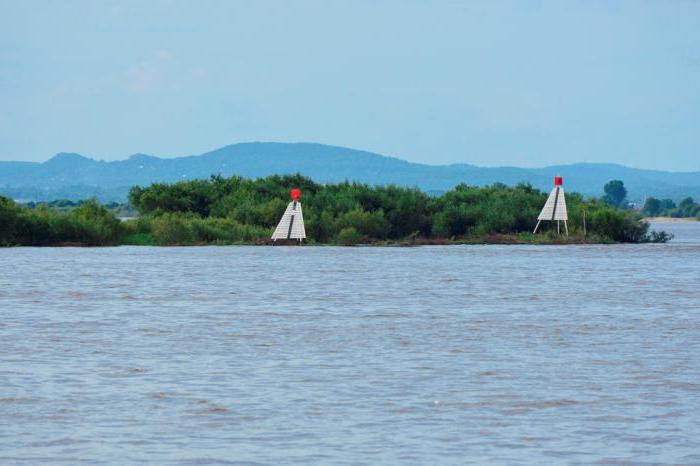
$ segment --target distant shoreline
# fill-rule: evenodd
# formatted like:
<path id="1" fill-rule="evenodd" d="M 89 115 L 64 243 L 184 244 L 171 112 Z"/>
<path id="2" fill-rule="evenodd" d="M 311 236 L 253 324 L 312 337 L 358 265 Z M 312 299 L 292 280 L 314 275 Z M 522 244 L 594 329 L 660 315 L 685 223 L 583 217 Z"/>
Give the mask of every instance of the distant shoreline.
<path id="1" fill-rule="evenodd" d="M 695 222 L 700 221 L 700 219 L 691 217 L 686 218 L 666 217 L 647 217 L 642 219 L 643 221 L 650 222 L 660 223 L 669 222 L 675 223 L 676 222 Z"/>

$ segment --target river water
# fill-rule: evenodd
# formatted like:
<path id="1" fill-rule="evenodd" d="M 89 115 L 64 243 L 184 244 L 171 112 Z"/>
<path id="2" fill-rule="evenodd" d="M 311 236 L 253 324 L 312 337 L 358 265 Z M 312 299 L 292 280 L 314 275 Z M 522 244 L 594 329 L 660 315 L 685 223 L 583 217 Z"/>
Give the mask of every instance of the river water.
<path id="1" fill-rule="evenodd" d="M 158 465 L 255 464 L 644 464 L 665 463 L 700 464 L 700 223 L 663 224 L 678 237 L 670 244 L 573 246 L 470 246 L 395 248 L 276 247 L 116 248 L 13 248 L 0 251 L 0 465 L 151 464 Z"/>

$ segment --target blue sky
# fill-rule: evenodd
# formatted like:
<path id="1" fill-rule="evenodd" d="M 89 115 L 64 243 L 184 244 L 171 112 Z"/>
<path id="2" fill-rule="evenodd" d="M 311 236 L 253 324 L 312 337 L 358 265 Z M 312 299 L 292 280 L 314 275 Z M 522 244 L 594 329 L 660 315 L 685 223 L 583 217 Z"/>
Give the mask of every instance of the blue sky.
<path id="1" fill-rule="evenodd" d="M 227 144 L 246 141 L 311 141 L 369 150 L 418 162 L 532 166 L 579 162 L 615 162 L 637 167 L 700 171 L 700 1 L 415 1 L 113 1 L 0 1 L 0 159 L 43 161 L 59 151 L 73 151 L 103 159 L 120 159 L 137 152 L 168 156 L 197 154 Z"/>

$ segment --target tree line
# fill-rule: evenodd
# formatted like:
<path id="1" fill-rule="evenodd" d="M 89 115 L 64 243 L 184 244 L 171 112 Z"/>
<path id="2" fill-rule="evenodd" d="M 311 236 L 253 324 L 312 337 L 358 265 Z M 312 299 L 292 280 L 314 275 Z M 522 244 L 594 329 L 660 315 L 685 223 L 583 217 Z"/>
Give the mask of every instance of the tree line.
<path id="1" fill-rule="evenodd" d="M 696 218 L 700 219 L 700 203 L 695 202 L 692 197 L 688 197 L 682 200 L 677 204 L 671 199 L 657 199 L 653 197 L 647 198 L 641 211 L 646 215 L 653 217 L 663 216 L 664 217 L 687 218 Z"/>
<path id="2" fill-rule="evenodd" d="M 461 184 L 441 195 L 432 196 L 415 188 L 393 186 L 374 186 L 358 183 L 319 184 L 299 174 L 252 179 L 214 176 L 206 180 L 184 181 L 172 184 L 159 183 L 130 189 L 129 203 L 141 213 L 136 219 L 121 222 L 111 211 L 92 200 L 82 203 L 67 211 L 54 211 L 43 205 L 25 208 L 6 198 L 0 199 L 0 244 L 42 245 L 75 243 L 89 245 L 133 244 L 179 245 L 202 244 L 253 244 L 266 242 L 289 201 L 289 188 L 301 188 L 307 236 L 312 244 L 349 244 L 412 241 L 487 241 L 496 234 L 520 241 L 552 240 L 554 235 L 550 225 L 546 225 L 542 235 L 533 236 L 531 232 L 538 214 L 546 200 L 548 194 L 525 184 L 509 187 L 499 183 L 484 187 L 477 187 Z M 567 196 L 571 237 L 581 239 L 583 235 L 582 210 L 587 212 L 588 241 L 597 242 L 627 242 L 666 241 L 668 236 L 648 232 L 649 227 L 637 213 L 618 209 L 603 200 L 585 199 L 575 192 Z"/>
<path id="3" fill-rule="evenodd" d="M 46 205 L 41 205 L 33 208 L 24 206 L 20 206 L 10 199 L 0 196 L 0 246 L 22 245 L 31 246 L 46 246 L 68 244 L 91 246 L 102 246 L 119 244 L 123 236 L 124 231 L 122 223 L 113 213 L 93 200 L 87 201 L 69 210 L 59 210 L 51 209 Z"/>
<path id="4" fill-rule="evenodd" d="M 646 216 L 655 217 L 696 218 L 700 219 L 700 204 L 694 201 L 693 197 L 688 197 L 682 200 L 677 204 L 672 199 L 659 199 L 652 197 L 648 197 L 645 202 L 640 212 Z M 627 191 L 622 180 L 612 180 L 604 186 L 605 195 L 601 199 L 612 206 L 622 209 L 629 209 L 630 207 L 626 198 Z"/>

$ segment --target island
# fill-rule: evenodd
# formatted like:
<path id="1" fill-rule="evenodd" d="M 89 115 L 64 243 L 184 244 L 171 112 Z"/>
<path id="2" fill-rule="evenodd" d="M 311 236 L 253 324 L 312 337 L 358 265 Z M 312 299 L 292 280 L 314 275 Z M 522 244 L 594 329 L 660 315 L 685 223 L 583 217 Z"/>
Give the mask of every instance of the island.
<path id="1" fill-rule="evenodd" d="M 584 197 L 576 193 L 567 193 L 569 235 L 558 234 L 554 225 L 545 225 L 535 234 L 531 233 L 548 194 L 527 184 L 508 186 L 498 183 L 483 187 L 460 184 L 443 194 L 427 193 L 418 189 L 393 185 L 379 186 L 350 182 L 323 184 L 298 174 L 250 179 L 239 177 L 213 176 L 209 179 L 155 184 L 130 189 L 129 202 L 139 213 L 135 218 L 122 220 L 109 209 L 93 200 L 81 203 L 75 208 L 56 210 L 41 204 L 32 207 L 22 206 L 7 198 L 0 197 L 0 246 L 98 246 L 137 245 L 181 246 L 188 245 L 270 245 L 270 236 L 286 206 L 290 188 L 300 188 L 304 194 L 304 213 L 308 245 L 344 245 L 501 244 L 572 244 L 666 242 L 671 236 L 663 232 L 652 232 L 640 213 L 617 208 L 601 199 Z"/>

